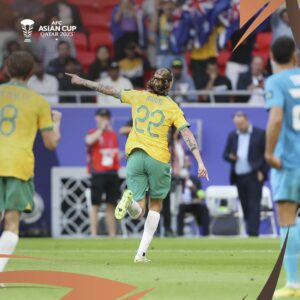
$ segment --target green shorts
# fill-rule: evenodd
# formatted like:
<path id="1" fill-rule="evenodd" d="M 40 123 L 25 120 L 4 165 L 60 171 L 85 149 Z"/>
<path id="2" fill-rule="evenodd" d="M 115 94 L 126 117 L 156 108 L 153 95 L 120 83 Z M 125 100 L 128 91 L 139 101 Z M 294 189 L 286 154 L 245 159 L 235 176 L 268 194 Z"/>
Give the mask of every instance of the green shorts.
<path id="1" fill-rule="evenodd" d="M 14 177 L 0 177 L 0 211 L 6 210 L 6 211 L 10 210 L 14 210 L 22 212 L 31 212 L 34 207 L 34 183 L 32 178 L 27 181 L 20 180 Z"/>
<path id="2" fill-rule="evenodd" d="M 167 195 L 170 189 L 171 183 L 171 167 L 169 163 L 164 163 L 150 157 L 145 151 L 139 149 L 135 149 L 130 155 L 127 162 L 126 173 L 126 180 L 128 189 L 132 191 L 134 200 L 137 201 L 144 199 L 147 191 L 149 191 L 150 197 L 152 199 L 159 199 L 163 200 Z"/>

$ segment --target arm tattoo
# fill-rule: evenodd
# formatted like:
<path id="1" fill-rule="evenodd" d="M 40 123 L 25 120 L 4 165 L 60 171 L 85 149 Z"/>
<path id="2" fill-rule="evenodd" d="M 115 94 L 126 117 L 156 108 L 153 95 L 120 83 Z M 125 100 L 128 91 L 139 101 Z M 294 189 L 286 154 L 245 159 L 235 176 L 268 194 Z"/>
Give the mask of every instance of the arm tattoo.
<path id="1" fill-rule="evenodd" d="M 188 136 L 185 140 L 187 145 L 188 145 L 189 148 L 191 152 L 192 152 L 197 149 L 198 149 L 198 147 L 195 141 L 194 141 L 189 137 Z"/>
<path id="2" fill-rule="evenodd" d="M 89 80 L 82 79 L 82 85 L 86 87 L 94 90 L 100 93 L 107 95 L 112 96 L 116 98 L 120 99 L 121 96 L 119 91 L 114 88 L 115 87 L 105 85 L 98 82 L 89 81 Z"/>

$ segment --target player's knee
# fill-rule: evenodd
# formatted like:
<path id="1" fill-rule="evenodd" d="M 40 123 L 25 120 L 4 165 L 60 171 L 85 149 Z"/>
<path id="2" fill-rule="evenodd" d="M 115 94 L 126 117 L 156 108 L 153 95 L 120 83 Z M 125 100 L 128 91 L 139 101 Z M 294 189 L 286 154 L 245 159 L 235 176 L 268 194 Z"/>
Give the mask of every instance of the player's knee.
<path id="1" fill-rule="evenodd" d="M 155 212 L 160 212 L 162 208 L 162 200 L 151 200 L 150 205 L 150 210 L 157 211 Z"/>

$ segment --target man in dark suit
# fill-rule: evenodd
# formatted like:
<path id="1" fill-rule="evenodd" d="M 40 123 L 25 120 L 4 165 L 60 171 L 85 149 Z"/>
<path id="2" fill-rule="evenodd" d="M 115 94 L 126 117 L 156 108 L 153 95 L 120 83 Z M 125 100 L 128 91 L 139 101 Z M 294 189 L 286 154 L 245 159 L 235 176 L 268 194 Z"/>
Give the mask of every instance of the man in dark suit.
<path id="1" fill-rule="evenodd" d="M 247 232 L 249 236 L 258 236 L 259 232 L 260 218 L 260 204 L 262 196 L 262 191 L 263 183 L 266 179 L 268 174 L 269 168 L 264 158 L 265 146 L 265 131 L 255 127 L 250 123 L 246 114 L 242 112 L 236 112 L 233 118 L 233 121 L 237 129 L 229 134 L 223 156 L 224 160 L 232 164 L 231 175 L 231 184 L 235 184 L 237 187 L 247 227 Z"/>
<path id="2" fill-rule="evenodd" d="M 251 92 L 254 92 L 263 91 L 265 78 L 264 61 L 262 57 L 260 56 L 254 56 L 251 62 L 250 71 L 245 73 L 241 73 L 239 76 L 237 85 L 237 89 L 240 90 L 247 90 Z M 236 102 L 264 103 L 264 99 L 263 95 L 260 95 L 253 93 L 253 95 L 249 97 L 250 96 L 239 96 Z"/>

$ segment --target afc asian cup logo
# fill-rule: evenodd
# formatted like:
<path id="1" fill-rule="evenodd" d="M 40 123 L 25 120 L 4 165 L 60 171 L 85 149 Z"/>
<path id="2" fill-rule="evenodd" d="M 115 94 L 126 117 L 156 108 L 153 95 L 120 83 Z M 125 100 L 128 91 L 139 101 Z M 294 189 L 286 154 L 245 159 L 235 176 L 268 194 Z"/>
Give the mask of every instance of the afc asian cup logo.
<path id="1" fill-rule="evenodd" d="M 33 30 L 33 26 L 35 22 L 33 20 L 29 19 L 25 19 L 20 22 L 23 32 L 24 38 L 25 36 L 24 42 L 31 42 L 31 38 L 30 40 Z"/>

